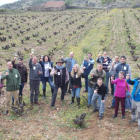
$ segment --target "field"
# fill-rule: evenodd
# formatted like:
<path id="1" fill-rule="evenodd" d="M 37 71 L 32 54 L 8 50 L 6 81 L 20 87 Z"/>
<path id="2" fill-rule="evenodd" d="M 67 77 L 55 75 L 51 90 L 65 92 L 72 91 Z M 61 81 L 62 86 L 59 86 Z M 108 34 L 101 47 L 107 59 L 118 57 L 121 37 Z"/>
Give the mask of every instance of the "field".
<path id="1" fill-rule="evenodd" d="M 107 14 L 105 10 L 68 10 L 61 12 L 33 12 L 14 14 L 0 14 L 0 71 L 6 70 L 7 61 L 12 60 L 16 52 L 20 56 L 24 57 L 24 63 L 28 68 L 28 62 L 31 49 L 35 49 L 35 54 L 39 59 L 41 55 L 49 54 L 53 62 L 60 58 L 62 51 L 64 52 L 63 57 L 68 56 L 70 51 L 74 51 L 74 56 L 80 66 L 86 53 L 92 52 L 94 61 L 96 59 L 99 51 L 103 53 L 103 50 L 107 51 L 110 58 L 112 58 L 116 55 L 120 56 L 124 54 L 127 58 L 127 62 L 131 67 L 133 78 L 138 77 L 140 66 L 139 52 L 140 54 L 140 9 L 112 9 Z M 114 114 L 114 110 L 106 109 L 111 104 L 112 96 L 107 97 L 106 104 L 106 108 L 103 120 L 98 120 L 98 113 L 92 114 L 91 116 L 92 108 L 88 109 L 86 108 L 87 102 L 83 96 L 87 96 L 87 93 L 83 93 L 84 87 L 84 80 L 83 83 L 83 88 L 81 91 L 81 106 L 79 110 L 76 106 L 76 100 L 74 105 L 68 106 L 71 99 L 70 94 L 67 94 L 64 102 L 60 102 L 60 94 L 58 93 L 56 104 L 56 110 L 53 110 L 50 105 L 51 101 L 51 92 L 48 85 L 46 99 L 43 99 L 42 94 L 42 89 L 40 84 L 40 91 L 39 100 L 41 104 L 40 106 L 35 106 L 32 108 L 28 105 L 30 104 L 29 97 L 29 84 L 26 84 L 24 91 L 24 99 L 26 106 L 22 115 L 17 117 L 12 111 L 6 116 L 4 116 L 6 96 L 5 88 L 4 87 L 2 95 L 0 98 L 0 140 L 4 139 L 11 140 L 17 139 L 30 140 L 98 140 L 116 140 L 120 139 L 125 140 L 140 140 L 140 133 L 137 129 L 137 123 L 129 125 L 129 121 L 131 118 L 131 111 L 126 112 L 126 118 L 121 120 L 121 111 L 116 119 L 111 118 Z M 73 124 L 73 120 L 77 115 L 81 115 L 83 113 L 87 113 L 85 120 L 85 127 L 81 128 L 78 126 Z"/>

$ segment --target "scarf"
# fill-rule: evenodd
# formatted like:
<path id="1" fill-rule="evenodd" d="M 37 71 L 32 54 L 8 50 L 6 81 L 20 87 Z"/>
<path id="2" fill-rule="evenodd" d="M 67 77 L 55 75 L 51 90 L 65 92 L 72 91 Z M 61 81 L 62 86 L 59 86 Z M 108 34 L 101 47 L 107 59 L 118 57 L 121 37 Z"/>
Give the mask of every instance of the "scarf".
<path id="1" fill-rule="evenodd" d="M 60 68 L 57 64 L 56 67 L 56 68 L 60 70 L 64 68 L 63 64 Z"/>

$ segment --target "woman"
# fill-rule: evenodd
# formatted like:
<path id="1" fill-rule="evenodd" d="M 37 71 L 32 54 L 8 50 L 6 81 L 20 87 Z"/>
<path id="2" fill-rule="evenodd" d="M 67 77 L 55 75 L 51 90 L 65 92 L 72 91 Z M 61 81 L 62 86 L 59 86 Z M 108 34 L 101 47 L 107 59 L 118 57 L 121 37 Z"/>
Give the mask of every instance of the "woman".
<path id="1" fill-rule="evenodd" d="M 53 67 L 53 62 L 51 62 L 51 60 L 49 56 L 47 55 L 45 55 L 42 60 L 41 58 L 39 62 L 40 63 L 42 68 L 43 74 L 41 77 L 41 79 L 43 86 L 43 96 L 45 99 L 46 93 L 46 82 L 48 82 L 51 87 L 51 91 L 53 95 L 54 90 L 53 77 L 50 76 L 50 73 Z"/>
<path id="2" fill-rule="evenodd" d="M 70 104 L 73 104 L 74 103 L 75 95 L 76 95 L 78 106 L 80 105 L 80 91 L 82 86 L 81 79 L 81 73 L 84 73 L 80 71 L 80 66 L 77 64 L 76 63 L 73 67 L 71 74 L 71 82 L 70 80 L 72 87 L 71 91 L 72 89 L 72 100 Z"/>
<path id="3" fill-rule="evenodd" d="M 125 102 L 126 94 L 126 90 L 129 90 L 130 91 L 129 87 L 125 79 L 124 78 L 125 73 L 122 71 L 120 71 L 119 74 L 119 78 L 115 80 L 114 81 L 112 76 L 111 79 L 111 83 L 116 85 L 116 89 L 114 94 L 115 98 L 115 116 L 114 114 L 113 118 L 116 118 L 118 113 L 119 103 L 120 102 L 121 102 L 122 114 L 122 119 L 126 118 L 125 117 Z"/>

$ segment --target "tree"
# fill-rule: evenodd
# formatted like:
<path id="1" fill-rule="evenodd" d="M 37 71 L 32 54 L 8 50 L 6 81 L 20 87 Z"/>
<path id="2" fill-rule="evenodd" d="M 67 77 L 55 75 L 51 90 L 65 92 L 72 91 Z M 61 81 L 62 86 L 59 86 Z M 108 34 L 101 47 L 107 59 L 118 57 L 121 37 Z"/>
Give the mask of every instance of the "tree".
<path id="1" fill-rule="evenodd" d="M 73 2 L 73 0 L 65 0 L 65 3 L 67 7 L 71 6 Z"/>
<path id="2" fill-rule="evenodd" d="M 107 10 L 107 14 L 108 12 L 108 7 L 111 2 L 116 2 L 116 0 L 101 0 L 101 4 L 104 5 L 106 4 Z"/>

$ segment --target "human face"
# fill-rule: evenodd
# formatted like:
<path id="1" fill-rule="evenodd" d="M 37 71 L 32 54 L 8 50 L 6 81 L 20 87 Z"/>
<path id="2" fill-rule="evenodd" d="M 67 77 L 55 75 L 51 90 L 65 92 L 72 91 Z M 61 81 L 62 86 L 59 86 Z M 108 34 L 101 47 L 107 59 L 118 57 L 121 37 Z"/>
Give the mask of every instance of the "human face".
<path id="1" fill-rule="evenodd" d="M 89 54 L 87 55 L 88 59 L 91 59 L 93 57 L 91 56 L 93 55 Z"/>
<path id="2" fill-rule="evenodd" d="M 44 59 L 46 63 L 47 61 L 48 63 L 48 57 L 46 55 Z"/>
<path id="3" fill-rule="evenodd" d="M 102 65 L 98 65 L 97 68 L 99 72 L 101 72 L 103 67 Z"/>
<path id="4" fill-rule="evenodd" d="M 123 74 L 119 74 L 119 79 L 122 80 L 124 79 L 124 75 Z"/>
<path id="5" fill-rule="evenodd" d="M 23 60 L 20 60 L 19 58 L 18 62 L 21 66 L 23 64 Z"/>
<path id="6" fill-rule="evenodd" d="M 103 56 L 106 57 L 107 57 L 107 52 L 104 52 Z"/>
<path id="7" fill-rule="evenodd" d="M 34 64 L 38 63 L 37 62 L 37 57 L 33 57 L 32 62 Z"/>
<path id="8" fill-rule="evenodd" d="M 119 57 L 117 56 L 115 56 L 115 62 L 118 62 L 119 61 Z"/>
<path id="9" fill-rule="evenodd" d="M 63 63 L 59 62 L 57 63 L 58 67 L 61 67 L 63 65 L 61 64 Z"/>
<path id="10" fill-rule="evenodd" d="M 101 87 L 103 83 L 103 81 L 102 80 L 98 80 L 97 83 L 99 87 Z"/>
<path id="11" fill-rule="evenodd" d="M 125 63 L 126 61 L 126 59 L 122 58 L 121 59 L 121 63 Z"/>
<path id="12" fill-rule="evenodd" d="M 78 70 L 77 66 L 74 66 L 73 68 L 76 73 Z"/>
<path id="13" fill-rule="evenodd" d="M 12 63 L 10 62 L 9 63 L 8 61 L 7 66 L 10 71 L 13 67 Z"/>
<path id="14" fill-rule="evenodd" d="M 73 52 L 70 52 L 70 57 L 73 58 L 74 54 Z"/>

